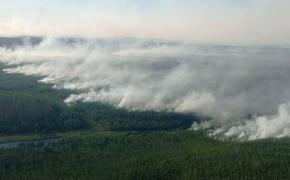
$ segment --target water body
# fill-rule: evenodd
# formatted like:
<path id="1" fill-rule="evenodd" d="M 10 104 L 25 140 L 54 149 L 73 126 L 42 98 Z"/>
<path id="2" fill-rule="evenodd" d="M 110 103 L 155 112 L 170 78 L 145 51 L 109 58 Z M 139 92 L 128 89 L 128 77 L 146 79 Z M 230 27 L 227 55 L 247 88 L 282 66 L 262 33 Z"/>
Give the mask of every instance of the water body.
<path id="1" fill-rule="evenodd" d="M 0 149 L 7 149 L 16 148 L 20 146 L 36 145 L 40 144 L 43 145 L 47 145 L 56 143 L 61 139 L 59 138 L 51 138 L 49 139 L 34 140 L 28 141 L 11 141 L 13 142 L 0 143 Z"/>

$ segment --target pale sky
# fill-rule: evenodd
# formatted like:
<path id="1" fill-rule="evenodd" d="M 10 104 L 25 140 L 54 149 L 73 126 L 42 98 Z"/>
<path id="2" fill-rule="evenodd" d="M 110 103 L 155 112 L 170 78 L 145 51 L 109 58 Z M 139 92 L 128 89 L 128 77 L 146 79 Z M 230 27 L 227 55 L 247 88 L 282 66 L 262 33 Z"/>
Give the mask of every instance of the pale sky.
<path id="1" fill-rule="evenodd" d="M 77 36 L 100 37 L 134 37 L 157 38 L 183 40 L 191 41 L 201 43 L 237 43 L 288 44 L 290 39 L 290 5 L 290 0 L 0 0 L 0 35 L 30 35 L 53 36 Z"/>

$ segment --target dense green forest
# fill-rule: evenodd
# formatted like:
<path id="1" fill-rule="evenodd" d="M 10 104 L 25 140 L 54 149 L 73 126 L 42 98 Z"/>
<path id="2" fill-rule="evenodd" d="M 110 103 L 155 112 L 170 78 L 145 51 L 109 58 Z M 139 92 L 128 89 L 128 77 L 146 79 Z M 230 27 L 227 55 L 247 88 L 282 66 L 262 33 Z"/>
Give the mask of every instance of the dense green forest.
<path id="1" fill-rule="evenodd" d="M 11 134 L 34 133 L 41 133 L 59 131 L 80 129 L 89 127 L 89 123 L 87 119 L 82 119 L 78 110 L 73 107 L 68 107 L 63 103 L 63 99 L 69 95 L 69 92 L 65 91 L 58 91 L 54 90 L 48 85 L 39 84 L 36 77 L 28 77 L 16 74 L 7 74 L 2 71 L 3 66 L 0 66 L 1 69 L 0 74 L 0 115 L 1 113 L 0 122 L 0 134 Z"/>
<path id="2" fill-rule="evenodd" d="M 43 180 L 74 179 L 79 180 L 100 179 L 149 179 L 215 179 L 289 179 L 290 175 L 290 139 L 268 140 L 264 140 L 252 142 L 222 142 L 209 138 L 202 132 L 185 131 L 166 132 L 136 133 L 79 136 L 71 138 L 65 138 L 58 144 L 43 146 L 38 145 L 34 146 L 7 150 L 0 150 L 0 179 L 13 180 L 11 179 Z"/>
<path id="3" fill-rule="evenodd" d="M 109 105 L 98 103 L 78 103 L 68 107 L 63 101 L 71 92 L 64 90 L 53 90 L 50 85 L 41 84 L 36 81 L 40 78 L 34 77 L 29 77 L 17 74 L 10 74 L 0 71 L 0 134 L 13 134 L 36 133 L 46 133 L 94 128 L 100 130 L 112 130 L 116 131 L 133 130 L 137 131 L 158 130 L 169 130 L 181 128 L 189 128 L 193 121 L 198 121 L 201 119 L 194 114 L 182 114 L 166 112 L 153 112 L 131 111 L 124 109 L 117 109 Z M 0 69 L 4 68 L 2 64 Z"/>
<path id="4" fill-rule="evenodd" d="M 0 149 L 0 180 L 75 180 L 130 179 L 134 180 L 139 179 L 215 179 L 290 179 L 290 139 L 270 139 L 248 142 L 220 141 L 208 137 L 204 131 L 192 131 L 188 129 L 194 121 L 200 121 L 204 119 L 195 114 L 183 114 L 167 112 L 133 111 L 115 108 L 109 105 L 98 103 L 78 103 L 68 106 L 62 101 L 72 92 L 63 90 L 53 90 L 50 85 L 38 84 L 38 77 L 30 77 L 14 74 L 6 74 L 0 70 L 0 133 L 1 141 L 11 141 L 14 137 L 9 135 L 16 135 L 16 139 L 28 139 L 23 135 L 30 134 L 38 138 L 50 133 L 64 132 L 57 143 L 46 145 L 42 143 L 21 146 L 17 148 Z"/>

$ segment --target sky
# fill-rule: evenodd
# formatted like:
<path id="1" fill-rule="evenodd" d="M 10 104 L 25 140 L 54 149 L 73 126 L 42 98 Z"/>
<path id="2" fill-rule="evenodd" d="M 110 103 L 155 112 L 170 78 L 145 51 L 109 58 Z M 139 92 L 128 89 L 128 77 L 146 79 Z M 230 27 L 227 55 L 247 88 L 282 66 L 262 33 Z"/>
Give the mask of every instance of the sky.
<path id="1" fill-rule="evenodd" d="M 186 0 L 82 0 L 0 0 L 0 35 L 4 36 L 19 35 L 62 36 L 108 37 L 131 37 L 156 38 L 191 41 L 201 43 L 247 43 L 270 44 L 288 44 L 290 37 L 290 21 L 287 20 L 290 15 L 290 0 L 284 0 Z"/>

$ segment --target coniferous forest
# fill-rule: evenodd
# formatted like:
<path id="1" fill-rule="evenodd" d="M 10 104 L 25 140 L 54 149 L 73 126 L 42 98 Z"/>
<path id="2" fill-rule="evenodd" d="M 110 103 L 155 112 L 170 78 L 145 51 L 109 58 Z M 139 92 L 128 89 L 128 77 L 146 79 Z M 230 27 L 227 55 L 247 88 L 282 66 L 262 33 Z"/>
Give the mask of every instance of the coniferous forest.
<path id="1" fill-rule="evenodd" d="M 290 20 L 290 0 L 0 0 L 0 180 L 290 180 Z"/>
<path id="2" fill-rule="evenodd" d="M 14 74 L 8 74 L 0 72 L 0 109 L 1 113 L 0 125 L 1 143 L 20 141 L 22 136 L 28 136 L 27 140 L 44 137 L 55 137 L 59 138 L 57 142 L 52 144 L 38 143 L 24 143 L 15 148 L 0 148 L 0 179 L 6 180 L 27 179 L 31 180 L 46 179 L 85 179 L 171 179 L 287 179 L 290 175 L 290 158 L 289 154 L 290 148 L 290 142 L 289 138 L 279 139 L 270 139 L 248 142 L 220 141 L 207 136 L 207 132 L 188 130 L 194 121 L 205 120 L 196 114 L 183 114 L 166 112 L 130 111 L 113 107 L 109 105 L 98 103 L 77 103 L 69 106 L 63 103 L 63 99 L 71 92 L 53 89 L 48 85 L 37 83 L 37 77 L 30 77 Z"/>

